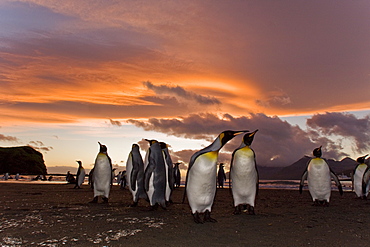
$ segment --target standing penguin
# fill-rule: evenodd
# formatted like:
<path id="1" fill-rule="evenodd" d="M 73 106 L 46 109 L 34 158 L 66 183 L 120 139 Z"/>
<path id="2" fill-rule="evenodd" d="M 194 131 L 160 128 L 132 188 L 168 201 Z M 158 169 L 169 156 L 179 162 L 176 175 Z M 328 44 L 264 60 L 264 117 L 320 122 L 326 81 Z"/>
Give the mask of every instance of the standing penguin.
<path id="1" fill-rule="evenodd" d="M 159 204 L 162 208 L 166 208 L 166 197 L 165 199 L 166 192 L 166 166 L 162 150 L 160 144 L 155 140 L 147 140 L 150 144 L 147 156 L 148 156 L 148 164 L 146 168 L 144 177 L 145 181 L 145 189 L 147 193 L 150 202 L 151 210 L 157 209 Z"/>
<path id="2" fill-rule="evenodd" d="M 147 200 L 148 198 L 144 188 L 144 165 L 141 154 L 140 155 L 139 147 L 137 144 L 133 144 L 132 149 L 127 160 L 126 167 L 126 181 L 129 189 L 132 194 L 133 200 L 133 204 L 131 205 L 132 207 L 137 206 L 138 202 L 140 198 Z"/>
<path id="3" fill-rule="evenodd" d="M 320 147 L 313 150 L 313 154 L 315 157 L 310 160 L 306 169 L 301 178 L 299 191 L 302 193 L 302 189 L 304 184 L 304 180 L 307 179 L 309 191 L 311 195 L 315 205 L 320 205 L 328 206 L 330 198 L 331 192 L 331 177 L 335 182 L 341 195 L 343 194 L 343 190 L 338 178 L 328 165 L 325 160 L 321 158 L 322 153 L 321 149 L 322 145 Z"/>
<path id="4" fill-rule="evenodd" d="M 171 195 L 174 188 L 174 182 L 173 165 L 171 157 L 168 149 L 168 145 L 166 143 L 162 142 L 160 142 L 161 149 L 162 149 L 166 166 L 166 195 L 165 193 L 166 203 L 167 205 L 171 203 L 172 203 Z"/>
<path id="5" fill-rule="evenodd" d="M 247 133 L 244 135 L 243 140 L 239 148 L 238 148 L 233 152 L 230 170 L 230 176 L 232 184 L 232 192 L 235 209 L 233 214 L 241 214 L 242 208 L 247 208 L 249 214 L 254 214 L 255 199 L 258 192 L 259 183 L 259 179 L 254 150 L 250 146 L 252 143 L 255 135 L 258 130 L 253 131 L 255 132 Z"/>
<path id="6" fill-rule="evenodd" d="M 370 167 L 367 167 L 363 175 L 362 182 L 362 187 L 363 199 L 367 199 L 368 193 L 369 195 L 370 185 Z M 364 159 L 363 163 L 365 163 L 365 159 L 367 155 L 366 155 Z"/>
<path id="7" fill-rule="evenodd" d="M 217 162 L 219 150 L 230 140 L 236 136 L 248 131 L 234 131 L 228 130 L 219 134 L 212 144 L 205 148 L 193 154 L 190 160 L 186 177 L 185 192 L 187 196 L 194 220 L 196 223 L 211 222 L 218 222 L 210 216 L 213 203 L 216 191 Z M 204 213 L 204 219 L 200 219 L 200 213 Z M 185 193 L 184 195 L 183 202 L 185 199 Z"/>
<path id="8" fill-rule="evenodd" d="M 81 188 L 81 186 L 83 183 L 85 179 L 85 170 L 82 165 L 82 163 L 79 159 L 78 161 L 76 161 L 79 165 L 77 172 L 76 179 L 76 184 L 74 188 Z"/>
<path id="9" fill-rule="evenodd" d="M 94 192 L 94 199 L 90 202 L 95 203 L 99 202 L 98 201 L 98 197 L 101 195 L 104 203 L 108 203 L 108 199 L 110 191 L 112 179 L 112 165 L 111 160 L 107 153 L 107 147 L 99 142 L 98 142 L 100 146 L 100 150 L 96 158 L 94 167 L 94 171 L 92 176 Z"/>
<path id="10" fill-rule="evenodd" d="M 365 199 L 367 195 L 365 197 L 365 193 L 363 193 L 363 180 L 364 174 L 366 170 L 369 167 L 364 163 L 367 155 L 357 158 L 357 162 L 358 162 L 357 166 L 354 168 L 352 178 L 352 191 L 354 190 L 357 197 L 363 199 Z"/>
<path id="11" fill-rule="evenodd" d="M 174 187 L 178 188 L 180 187 L 181 177 L 181 173 L 179 167 L 179 165 L 182 163 L 176 163 L 175 162 L 173 171 L 174 173 Z"/>
<path id="12" fill-rule="evenodd" d="M 222 188 L 224 187 L 224 183 L 226 179 L 226 175 L 224 169 L 224 164 L 222 163 L 220 163 L 218 172 L 217 176 L 218 184 L 218 188 Z"/>

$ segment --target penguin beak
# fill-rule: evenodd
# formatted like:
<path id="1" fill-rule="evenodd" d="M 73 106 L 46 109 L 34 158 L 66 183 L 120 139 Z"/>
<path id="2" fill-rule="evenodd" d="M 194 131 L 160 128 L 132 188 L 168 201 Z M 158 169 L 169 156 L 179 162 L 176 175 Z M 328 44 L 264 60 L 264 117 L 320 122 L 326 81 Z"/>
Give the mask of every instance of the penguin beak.
<path id="1" fill-rule="evenodd" d="M 241 134 L 248 132 L 249 132 L 249 130 L 246 130 L 242 131 L 236 131 L 233 133 L 234 137 Z"/>
<path id="2" fill-rule="evenodd" d="M 249 135 L 249 137 L 251 137 L 255 135 L 258 131 L 258 129 L 256 130 Z"/>

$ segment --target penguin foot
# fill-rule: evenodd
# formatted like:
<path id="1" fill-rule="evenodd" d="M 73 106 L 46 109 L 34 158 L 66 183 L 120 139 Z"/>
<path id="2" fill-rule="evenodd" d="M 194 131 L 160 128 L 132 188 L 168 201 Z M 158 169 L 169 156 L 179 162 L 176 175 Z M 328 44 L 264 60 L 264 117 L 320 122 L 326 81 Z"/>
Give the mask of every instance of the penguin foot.
<path id="1" fill-rule="evenodd" d="M 319 200 L 315 199 L 315 200 L 312 206 L 319 206 L 320 204 Z"/>
<path id="2" fill-rule="evenodd" d="M 254 207 L 249 205 L 248 210 L 248 214 L 251 215 L 255 215 L 254 208 Z"/>
<path id="3" fill-rule="evenodd" d="M 203 224 L 204 223 L 202 219 L 200 217 L 198 212 L 197 212 L 193 214 L 192 215 L 195 223 L 199 224 Z"/>
<path id="4" fill-rule="evenodd" d="M 236 206 L 234 211 L 233 214 L 236 215 L 240 215 L 242 213 L 240 205 Z"/>
<path id="5" fill-rule="evenodd" d="M 210 222 L 214 223 L 218 221 L 217 220 L 212 218 L 211 218 L 210 214 L 211 214 L 209 210 L 206 210 L 204 216 L 204 222 Z"/>
<path id="6" fill-rule="evenodd" d="M 138 202 L 133 202 L 133 203 L 128 206 L 130 207 L 137 207 L 138 206 Z"/>
<path id="7" fill-rule="evenodd" d="M 158 209 L 158 204 L 154 204 L 156 205 L 151 205 L 149 209 L 149 211 L 154 211 Z"/>
<path id="8" fill-rule="evenodd" d="M 167 201 L 165 202 L 167 203 L 165 203 L 167 207 L 171 205 L 172 203 L 173 205 L 173 201 L 171 200 Z"/>
<path id="9" fill-rule="evenodd" d="M 103 199 L 103 203 L 108 203 L 108 198 L 106 197 L 101 198 Z"/>
<path id="10" fill-rule="evenodd" d="M 92 201 L 88 202 L 91 203 L 97 203 L 98 201 L 98 197 L 94 197 Z"/>

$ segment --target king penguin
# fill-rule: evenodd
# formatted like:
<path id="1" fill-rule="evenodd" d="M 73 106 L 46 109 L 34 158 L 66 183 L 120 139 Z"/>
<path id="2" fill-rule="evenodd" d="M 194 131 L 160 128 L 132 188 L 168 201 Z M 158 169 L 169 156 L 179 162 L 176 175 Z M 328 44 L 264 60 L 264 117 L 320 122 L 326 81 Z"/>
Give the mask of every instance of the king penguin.
<path id="1" fill-rule="evenodd" d="M 213 203 L 216 191 L 217 165 L 218 154 L 220 149 L 230 140 L 234 138 L 234 137 L 248 131 L 234 131 L 228 130 L 221 132 L 211 145 L 193 154 L 190 160 L 187 172 L 184 197 L 182 198 L 184 203 L 186 193 L 193 217 L 193 218 L 196 223 L 211 222 L 218 222 L 210 216 Z M 204 213 L 204 218 L 200 219 L 200 213 Z"/>
<path id="2" fill-rule="evenodd" d="M 367 195 L 366 196 L 364 192 L 363 194 L 363 180 L 364 174 L 366 170 L 369 167 L 364 163 L 367 155 L 360 157 L 356 160 L 358 163 L 354 169 L 352 174 L 352 191 L 354 190 L 355 193 L 358 198 L 365 199 Z"/>
<path id="3" fill-rule="evenodd" d="M 307 167 L 301 178 L 299 190 L 301 194 L 305 179 L 307 179 L 308 183 L 308 188 L 315 205 L 320 205 L 328 206 L 330 198 L 331 192 L 331 177 L 335 182 L 341 195 L 343 195 L 343 190 L 338 178 L 334 172 L 330 168 L 324 159 L 321 158 L 322 154 L 321 148 L 322 146 L 313 150 L 313 154 L 315 157 L 311 159 L 308 163 Z"/>
<path id="4" fill-rule="evenodd" d="M 174 187 L 178 188 L 180 187 L 181 177 L 181 173 L 179 167 L 179 165 L 182 163 L 176 163 L 175 162 L 173 171 L 174 173 Z"/>
<path id="5" fill-rule="evenodd" d="M 74 188 L 81 188 L 81 186 L 83 183 L 85 179 L 85 170 L 82 165 L 82 163 L 79 159 L 78 161 L 76 161 L 79 165 L 77 172 L 76 179 L 76 184 Z"/>
<path id="6" fill-rule="evenodd" d="M 111 160 L 107 153 L 107 147 L 99 142 L 100 149 L 95 161 L 93 176 L 94 199 L 90 202 L 95 203 L 99 202 L 98 201 L 98 197 L 101 195 L 104 203 L 108 203 L 108 199 L 110 191 L 112 179 L 112 165 Z"/>
<path id="7" fill-rule="evenodd" d="M 255 135 L 258 130 L 253 131 L 255 132 L 247 133 L 244 135 L 243 140 L 239 148 L 233 151 L 230 170 L 230 176 L 232 185 L 231 189 L 235 208 L 234 214 L 240 214 L 245 207 L 248 211 L 248 213 L 254 215 L 255 200 L 258 192 L 259 182 L 259 177 L 256 163 L 255 154 L 254 150 L 250 146 L 252 143 Z"/>
<path id="8" fill-rule="evenodd" d="M 369 166 L 365 171 L 363 175 L 362 182 L 362 192 L 364 196 L 363 195 L 363 199 L 367 199 L 368 193 L 369 195 L 370 183 L 370 171 Z"/>
<path id="9" fill-rule="evenodd" d="M 154 140 L 147 140 L 150 144 L 147 156 L 148 158 L 148 162 L 147 166 L 145 170 L 144 178 L 145 182 L 145 189 L 147 193 L 150 202 L 151 210 L 157 209 L 159 204 L 164 210 L 166 207 L 166 197 L 165 199 L 166 191 L 166 166 L 162 150 L 160 145 L 158 141 Z"/>
<path id="10" fill-rule="evenodd" d="M 139 146 L 137 144 L 133 144 L 132 149 L 129 155 L 126 165 L 126 181 L 129 189 L 132 194 L 133 200 L 133 204 L 130 206 L 137 206 L 139 199 L 143 199 L 147 200 L 148 198 L 144 188 L 144 165 L 142 157 L 139 150 Z"/>
<path id="11" fill-rule="evenodd" d="M 172 203 L 171 195 L 174 188 L 174 182 L 173 165 L 172 161 L 168 148 L 168 144 L 164 143 L 165 142 L 160 142 L 160 146 L 161 146 L 164 157 L 165 162 L 166 166 L 166 192 L 165 196 L 166 200 L 166 204 L 168 205 Z"/>

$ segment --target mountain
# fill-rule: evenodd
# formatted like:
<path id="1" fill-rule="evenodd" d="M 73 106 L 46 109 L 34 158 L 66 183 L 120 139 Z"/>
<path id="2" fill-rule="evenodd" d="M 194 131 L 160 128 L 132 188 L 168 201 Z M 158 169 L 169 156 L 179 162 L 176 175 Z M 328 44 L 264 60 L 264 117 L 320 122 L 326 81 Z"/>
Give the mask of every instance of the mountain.
<path id="1" fill-rule="evenodd" d="M 47 171 L 42 154 L 29 146 L 22 146 L 18 147 L 0 147 L 0 173 L 4 173 L 17 174 L 15 173 L 34 175 L 43 175 L 47 174 Z"/>
<path id="2" fill-rule="evenodd" d="M 305 156 L 300 159 L 289 166 L 281 168 L 271 167 L 258 167 L 259 172 L 261 179 L 271 179 L 292 180 L 297 180 L 301 179 L 301 177 L 307 166 L 308 162 L 312 157 Z M 327 162 L 331 169 L 338 175 L 344 174 L 345 175 L 350 176 L 357 163 L 356 161 L 352 159 L 347 157 L 340 161 L 336 161 L 328 158 Z M 261 176 L 262 172 L 263 176 Z"/>

